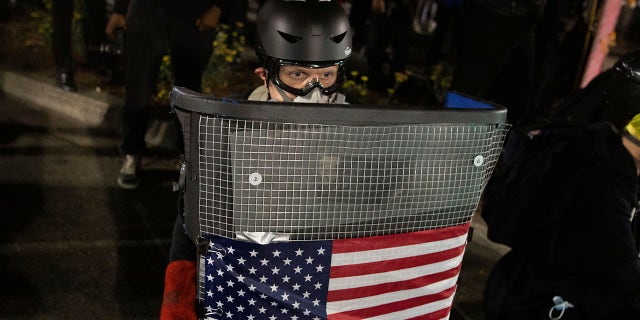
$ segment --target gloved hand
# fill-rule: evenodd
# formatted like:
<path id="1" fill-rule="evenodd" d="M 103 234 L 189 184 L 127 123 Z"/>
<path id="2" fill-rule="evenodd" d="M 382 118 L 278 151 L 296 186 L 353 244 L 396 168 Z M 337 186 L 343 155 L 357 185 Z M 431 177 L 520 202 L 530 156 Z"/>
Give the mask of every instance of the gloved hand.
<path id="1" fill-rule="evenodd" d="M 196 262 L 187 260 L 177 260 L 169 263 L 166 269 L 164 292 L 160 316 L 160 320 L 189 319 L 197 319 L 197 314 L 195 309 L 196 295 Z"/>

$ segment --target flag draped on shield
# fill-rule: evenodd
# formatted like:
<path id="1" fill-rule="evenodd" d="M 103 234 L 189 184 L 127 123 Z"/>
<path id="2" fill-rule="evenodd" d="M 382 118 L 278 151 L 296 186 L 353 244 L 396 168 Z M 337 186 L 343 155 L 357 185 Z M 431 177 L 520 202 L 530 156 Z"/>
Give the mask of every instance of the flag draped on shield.
<path id="1" fill-rule="evenodd" d="M 466 243 L 469 223 L 456 226 L 408 233 L 359 238 L 318 241 L 305 241 L 274 243 L 264 245 L 214 236 L 208 236 L 209 248 L 203 257 L 205 266 L 204 308 L 208 319 L 429 319 L 447 319 L 450 311 Z"/>

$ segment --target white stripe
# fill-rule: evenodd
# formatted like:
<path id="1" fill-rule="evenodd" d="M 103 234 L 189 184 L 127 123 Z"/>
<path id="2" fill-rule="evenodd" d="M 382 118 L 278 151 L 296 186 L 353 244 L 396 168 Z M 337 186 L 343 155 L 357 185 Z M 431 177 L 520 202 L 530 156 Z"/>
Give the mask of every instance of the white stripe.
<path id="1" fill-rule="evenodd" d="M 451 288 L 455 286 L 457 282 L 458 276 L 456 276 L 418 288 L 387 293 L 375 296 L 327 303 L 327 314 L 350 311 L 374 307 L 380 306 L 386 304 L 410 299 L 438 293 Z"/>
<path id="2" fill-rule="evenodd" d="M 337 278 L 331 278 L 330 277 L 328 291 L 347 289 L 366 286 L 407 280 L 416 278 L 452 269 L 460 265 L 464 254 L 462 254 L 453 258 L 439 262 L 426 265 L 374 274 L 370 274 L 357 276 Z"/>
<path id="3" fill-rule="evenodd" d="M 331 261 L 331 266 L 339 266 L 384 261 L 415 256 L 444 251 L 465 245 L 467 237 L 466 234 L 454 238 L 412 245 L 373 250 L 361 251 L 357 252 L 332 254 Z"/>
<path id="4" fill-rule="evenodd" d="M 386 320 L 407 319 L 435 312 L 443 309 L 448 308 L 452 305 L 454 295 L 450 296 L 452 297 L 438 301 L 433 302 L 423 305 L 412 308 L 370 318 L 365 318 L 368 320 Z"/>

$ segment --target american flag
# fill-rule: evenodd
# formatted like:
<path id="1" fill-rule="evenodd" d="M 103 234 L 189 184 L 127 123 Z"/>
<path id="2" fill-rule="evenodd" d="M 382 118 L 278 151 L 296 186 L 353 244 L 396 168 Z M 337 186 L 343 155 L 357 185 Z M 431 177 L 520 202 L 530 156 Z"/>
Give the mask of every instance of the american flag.
<path id="1" fill-rule="evenodd" d="M 207 319 L 292 319 L 448 319 L 467 238 L 469 223 L 445 228 L 401 234 L 326 241 L 307 241 L 275 243 L 264 245 L 214 236 L 209 237 L 209 250 L 203 257 L 205 265 L 204 284 L 204 305 Z"/>

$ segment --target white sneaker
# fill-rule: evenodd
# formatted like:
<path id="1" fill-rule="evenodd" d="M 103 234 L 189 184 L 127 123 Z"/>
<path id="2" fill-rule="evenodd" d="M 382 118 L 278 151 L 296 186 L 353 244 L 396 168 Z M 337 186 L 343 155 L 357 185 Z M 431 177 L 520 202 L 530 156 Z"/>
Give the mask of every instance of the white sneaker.
<path id="1" fill-rule="evenodd" d="M 136 155 L 132 155 L 126 154 L 124 160 L 124 161 L 118 176 L 117 181 L 120 187 L 126 189 L 134 189 L 138 187 L 139 183 L 139 173 L 141 169 L 140 161 L 140 157 Z"/>

